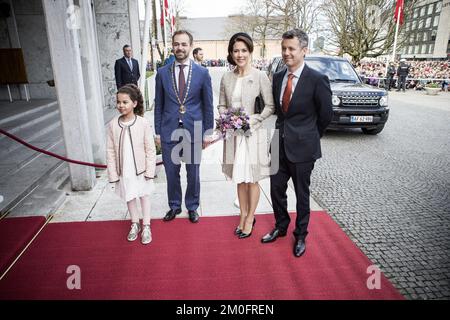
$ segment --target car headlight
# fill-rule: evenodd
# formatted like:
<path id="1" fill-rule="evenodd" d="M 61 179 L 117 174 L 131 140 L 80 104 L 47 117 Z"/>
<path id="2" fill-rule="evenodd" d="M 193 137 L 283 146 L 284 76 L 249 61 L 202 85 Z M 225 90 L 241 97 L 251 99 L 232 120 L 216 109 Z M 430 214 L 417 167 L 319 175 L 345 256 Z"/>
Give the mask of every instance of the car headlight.
<path id="1" fill-rule="evenodd" d="M 339 106 L 341 101 L 340 102 L 340 98 L 338 96 L 334 95 L 332 95 L 332 102 L 333 106 Z"/>
<path id="2" fill-rule="evenodd" d="M 388 96 L 382 96 L 379 101 L 379 105 L 383 107 L 386 107 L 388 104 Z"/>

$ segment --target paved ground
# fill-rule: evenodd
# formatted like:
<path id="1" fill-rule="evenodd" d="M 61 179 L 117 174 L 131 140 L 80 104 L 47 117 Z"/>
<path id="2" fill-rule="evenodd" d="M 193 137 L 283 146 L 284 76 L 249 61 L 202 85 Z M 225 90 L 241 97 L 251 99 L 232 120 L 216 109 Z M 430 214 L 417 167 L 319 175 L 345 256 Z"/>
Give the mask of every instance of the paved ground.
<path id="1" fill-rule="evenodd" d="M 312 195 L 332 216 L 372 261 L 378 265 L 406 297 L 414 299 L 450 299 L 450 92 L 436 97 L 427 96 L 420 92 L 397 93 L 393 91 L 390 95 L 390 118 L 384 131 L 377 136 L 366 136 L 358 130 L 329 131 L 322 141 L 324 158 L 317 162 L 312 179 Z"/>
<path id="2" fill-rule="evenodd" d="M 383 132 L 376 136 L 363 135 L 360 130 L 328 131 L 323 140 L 323 159 L 317 162 L 313 175 L 312 183 L 313 209 L 325 208 L 367 256 L 378 265 L 408 299 L 450 299 L 450 216 L 450 94 L 442 94 L 436 97 L 429 97 L 420 92 L 399 93 L 393 92 L 390 98 L 391 114 L 388 124 Z M 100 172 L 98 183 L 93 191 L 74 193 L 67 189 L 68 196 L 66 201 L 56 213 L 54 221 L 79 221 L 128 219 L 126 205 L 115 196 L 106 180 L 104 172 Z M 205 151 L 201 169 L 202 184 L 200 214 L 204 216 L 219 215 L 238 215 L 239 210 L 232 205 L 235 195 L 235 186 L 220 173 L 221 144 L 219 143 Z M 153 218 L 161 218 L 167 209 L 166 186 L 163 170 L 156 181 L 152 212 Z M 261 184 L 262 192 L 258 213 L 267 213 L 272 211 L 267 179 Z M 214 69 L 212 75 L 216 104 L 222 71 Z M 295 207 L 295 203 L 291 200 L 288 205 L 292 211 Z M 289 199 L 293 199 L 293 190 L 289 188 Z M 265 124 L 270 127 L 273 123 L 273 117 Z M 151 118 L 150 112 L 146 116 Z"/>

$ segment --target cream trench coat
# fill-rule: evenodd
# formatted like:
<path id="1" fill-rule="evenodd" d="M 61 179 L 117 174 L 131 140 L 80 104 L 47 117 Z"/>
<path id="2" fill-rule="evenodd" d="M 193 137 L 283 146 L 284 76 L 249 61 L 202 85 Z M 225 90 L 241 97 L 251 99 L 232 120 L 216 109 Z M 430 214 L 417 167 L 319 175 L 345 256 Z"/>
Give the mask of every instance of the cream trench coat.
<path id="1" fill-rule="evenodd" d="M 270 139 L 268 139 L 266 130 L 258 130 L 261 126 L 263 121 L 274 113 L 274 106 L 271 83 L 266 74 L 258 69 L 253 68 L 248 76 L 242 83 L 242 105 L 250 116 L 250 123 L 252 135 L 257 135 L 256 143 L 251 145 L 249 151 L 252 158 L 251 165 L 252 174 L 255 182 L 261 180 L 269 175 L 268 161 L 269 157 L 268 152 Z M 219 114 L 223 113 L 226 109 L 232 107 L 232 97 L 238 76 L 234 71 L 229 71 L 222 76 L 220 87 L 220 93 L 218 109 Z M 222 168 L 222 172 L 230 179 L 232 179 L 233 167 L 235 148 L 235 139 L 231 138 L 224 142 Z M 260 114 L 255 114 L 255 99 L 261 94 L 265 104 L 264 111 Z"/>

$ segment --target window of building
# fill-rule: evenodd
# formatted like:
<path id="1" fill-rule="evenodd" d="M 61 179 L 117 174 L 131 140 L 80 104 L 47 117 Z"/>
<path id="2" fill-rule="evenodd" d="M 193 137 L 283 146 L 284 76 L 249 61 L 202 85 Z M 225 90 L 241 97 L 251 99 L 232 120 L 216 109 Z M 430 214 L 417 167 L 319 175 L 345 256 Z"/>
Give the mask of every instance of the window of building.
<path id="1" fill-rule="evenodd" d="M 442 5 L 442 1 L 440 1 L 436 3 L 436 8 L 435 12 L 437 13 L 441 12 Z"/>
<path id="2" fill-rule="evenodd" d="M 416 18 L 419 16 L 419 8 L 417 8 L 414 10 L 414 14 L 413 17 Z"/>
<path id="3" fill-rule="evenodd" d="M 434 44 L 430 44 L 429 51 L 432 55 L 434 52 Z"/>
<path id="4" fill-rule="evenodd" d="M 433 22 L 433 27 L 437 27 L 439 24 L 440 16 L 435 16 Z"/>
<path id="5" fill-rule="evenodd" d="M 416 54 L 420 54 L 421 52 L 420 53 L 421 46 L 417 45 L 415 47 L 415 52 Z"/>
<path id="6" fill-rule="evenodd" d="M 412 43 L 413 43 L 415 38 L 415 34 L 413 32 L 410 36 L 409 42 Z"/>
<path id="7" fill-rule="evenodd" d="M 415 50 L 414 46 L 410 46 L 409 48 L 409 52 L 410 54 L 414 54 L 415 52 L 414 48 Z"/>
<path id="8" fill-rule="evenodd" d="M 424 7 L 421 7 L 420 11 L 420 15 L 421 17 L 425 16 L 426 10 L 426 6 L 422 6 Z"/>
<path id="9" fill-rule="evenodd" d="M 432 30 L 431 36 L 431 40 L 434 41 L 436 40 L 437 30 Z"/>
<path id="10" fill-rule="evenodd" d="M 434 5 L 433 3 L 428 5 L 427 15 L 431 15 L 433 13 Z"/>
<path id="11" fill-rule="evenodd" d="M 422 18 L 420 21 L 419 19 L 418 28 L 419 30 L 423 29 L 424 24 L 424 20 Z"/>
<path id="12" fill-rule="evenodd" d="M 414 20 L 412 23 L 412 28 L 410 29 L 415 30 L 417 27 L 417 20 Z"/>
<path id="13" fill-rule="evenodd" d="M 424 42 L 429 40 L 429 32 L 424 32 L 423 35 L 423 40 Z"/>
<path id="14" fill-rule="evenodd" d="M 422 40 L 422 35 L 423 33 L 422 32 L 418 32 L 416 38 L 416 42 L 421 42 Z"/>
<path id="15" fill-rule="evenodd" d="M 427 54 L 428 52 L 428 45 L 427 44 L 423 44 L 422 47 L 422 53 Z"/>
<path id="16" fill-rule="evenodd" d="M 431 19 L 433 18 L 429 17 L 426 19 L 425 26 L 425 28 L 430 28 L 431 26 Z"/>

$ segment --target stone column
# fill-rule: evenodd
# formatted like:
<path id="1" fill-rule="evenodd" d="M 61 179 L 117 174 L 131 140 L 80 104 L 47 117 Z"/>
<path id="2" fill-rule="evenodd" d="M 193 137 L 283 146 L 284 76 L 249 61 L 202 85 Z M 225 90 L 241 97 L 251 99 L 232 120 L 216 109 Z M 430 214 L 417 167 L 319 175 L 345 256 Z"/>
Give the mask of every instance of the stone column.
<path id="1" fill-rule="evenodd" d="M 141 65 L 141 50 L 142 52 L 141 43 L 140 31 L 139 18 L 139 11 L 138 0 L 128 0 L 128 6 L 130 26 L 130 30 L 131 42 L 130 44 L 133 50 L 133 56 Z M 143 69 L 145 70 L 146 65 Z"/>
<path id="2" fill-rule="evenodd" d="M 98 51 L 98 45 L 96 41 L 94 16 L 93 9 L 93 5 L 91 0 L 79 0 L 80 10 L 80 43 L 82 67 L 84 78 L 84 90 L 85 90 L 90 133 L 94 163 L 106 164 L 105 128 L 103 112 L 103 89 L 101 75 L 99 73 L 100 67 Z"/>
<path id="3" fill-rule="evenodd" d="M 9 0 L 8 5 L 9 3 L 10 9 L 10 15 L 11 16 L 6 19 L 10 41 L 11 48 L 21 48 L 20 40 L 18 30 L 17 23 L 14 11 L 12 0 Z"/>
<path id="4" fill-rule="evenodd" d="M 92 147 L 89 131 L 88 117 L 80 55 L 78 32 L 72 16 L 68 14 L 69 7 L 73 9 L 73 0 L 42 0 L 48 36 L 51 59 L 60 111 L 65 144 L 66 151 L 68 158 L 89 162 L 93 162 Z M 95 169 L 91 167 L 73 164 L 69 164 L 72 189 L 76 191 L 88 191 L 95 185 Z"/>

